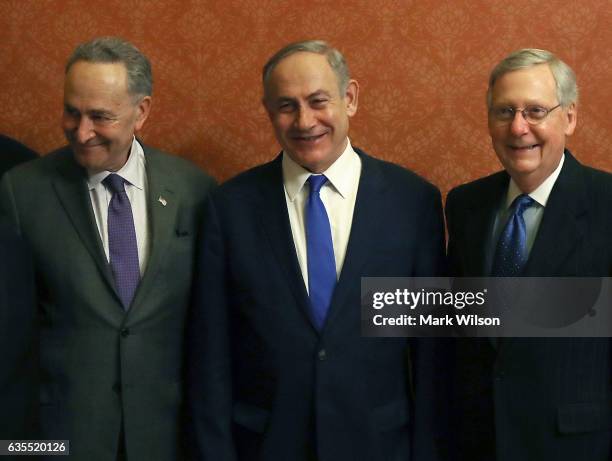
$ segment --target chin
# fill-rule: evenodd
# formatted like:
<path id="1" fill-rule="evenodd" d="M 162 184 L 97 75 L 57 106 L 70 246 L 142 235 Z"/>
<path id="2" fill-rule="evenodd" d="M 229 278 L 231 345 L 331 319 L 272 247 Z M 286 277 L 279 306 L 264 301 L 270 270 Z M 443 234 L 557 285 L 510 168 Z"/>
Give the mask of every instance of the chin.
<path id="1" fill-rule="evenodd" d="M 104 170 L 102 166 L 102 162 L 92 157 L 92 155 L 87 153 L 80 153 L 77 151 L 73 151 L 75 160 L 77 164 L 78 164 L 89 171 L 96 172 Z"/>

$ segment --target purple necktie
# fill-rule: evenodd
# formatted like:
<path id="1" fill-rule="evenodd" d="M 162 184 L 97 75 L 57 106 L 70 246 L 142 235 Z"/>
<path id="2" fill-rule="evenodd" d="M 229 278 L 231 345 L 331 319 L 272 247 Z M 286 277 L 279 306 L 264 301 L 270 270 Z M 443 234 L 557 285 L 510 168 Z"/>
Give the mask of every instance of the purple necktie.
<path id="1" fill-rule="evenodd" d="M 104 185 L 113 193 L 108 209 L 108 237 L 110 262 L 118 294 L 125 310 L 128 310 L 139 282 L 140 276 L 137 242 L 133 216 L 130 202 L 124 187 L 125 180 L 117 174 L 110 174 L 103 181 Z"/>
<path id="2" fill-rule="evenodd" d="M 307 262 L 309 286 L 309 296 L 314 322 L 318 330 L 322 329 L 327 315 L 336 283 L 336 268 L 330 224 L 325 207 L 319 195 L 322 187 L 328 179 L 323 175 L 311 175 L 308 179 L 310 188 L 309 197 L 305 210 L 305 222 L 307 249 Z"/>

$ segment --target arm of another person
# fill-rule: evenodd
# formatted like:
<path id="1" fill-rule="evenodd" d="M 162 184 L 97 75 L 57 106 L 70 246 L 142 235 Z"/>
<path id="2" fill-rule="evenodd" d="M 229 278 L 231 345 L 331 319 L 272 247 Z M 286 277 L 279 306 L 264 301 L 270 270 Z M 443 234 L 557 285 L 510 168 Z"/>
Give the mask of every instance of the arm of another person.
<path id="1" fill-rule="evenodd" d="M 187 348 L 187 447 L 190 461 L 231 461 L 236 459 L 232 436 L 232 412 L 233 398 L 232 393 L 230 323 L 227 290 L 227 266 L 224 239 L 222 228 L 212 196 L 206 203 L 196 263 L 196 270 L 194 278 L 193 299 L 188 327 Z"/>
<path id="2" fill-rule="evenodd" d="M 411 355 L 413 378 L 414 406 L 413 445 L 412 460 L 417 461 L 435 461 L 447 459 L 449 455 L 447 446 L 448 432 L 447 404 L 449 393 L 449 380 L 447 374 L 451 343 L 449 338 L 416 338 L 412 340 Z M 423 200 L 424 208 L 423 219 L 420 223 L 419 247 L 414 277 L 440 277 L 446 275 L 445 241 L 444 224 L 440 192 L 436 189 Z"/>

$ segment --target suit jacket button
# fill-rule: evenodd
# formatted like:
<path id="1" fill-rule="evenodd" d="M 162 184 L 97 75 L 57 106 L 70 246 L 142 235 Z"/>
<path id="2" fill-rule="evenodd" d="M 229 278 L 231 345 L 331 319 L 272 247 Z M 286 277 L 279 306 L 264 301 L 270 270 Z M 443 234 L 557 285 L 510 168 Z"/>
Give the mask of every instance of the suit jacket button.
<path id="1" fill-rule="evenodd" d="M 326 360 L 327 356 L 326 351 L 325 349 L 322 349 L 318 351 L 318 357 L 320 361 Z"/>
<path id="2" fill-rule="evenodd" d="M 125 338 L 130 335 L 130 330 L 127 328 L 125 328 L 120 331 L 121 337 Z"/>
<path id="3" fill-rule="evenodd" d="M 112 387 L 112 390 L 118 394 L 122 393 L 121 392 L 121 384 L 117 382 L 118 383 L 114 383 Z"/>

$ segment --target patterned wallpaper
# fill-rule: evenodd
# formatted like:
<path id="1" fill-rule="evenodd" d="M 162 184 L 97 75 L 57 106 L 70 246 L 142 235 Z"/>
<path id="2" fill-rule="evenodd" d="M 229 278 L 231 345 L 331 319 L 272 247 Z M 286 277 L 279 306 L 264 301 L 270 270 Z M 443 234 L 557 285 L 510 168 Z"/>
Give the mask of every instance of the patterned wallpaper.
<path id="1" fill-rule="evenodd" d="M 99 35 L 119 35 L 135 43 L 152 61 L 155 81 L 153 111 L 141 135 L 147 143 L 191 159 L 221 180 L 274 157 L 279 149 L 261 103 L 260 69 L 268 57 L 287 42 L 308 38 L 323 38 L 343 51 L 361 88 L 359 112 L 351 122 L 351 140 L 358 146 L 374 155 L 407 166 L 437 184 L 444 194 L 453 186 L 499 169 L 487 132 L 484 98 L 487 76 L 494 64 L 508 53 L 522 47 L 543 47 L 556 53 L 577 71 L 581 95 L 578 126 L 568 145 L 581 161 L 612 172 L 610 151 L 612 92 L 612 0 L 511 0 L 356 0 L 352 1 L 302 0 L 285 1 L 271 0 L 0 0 L 0 130 L 43 153 L 64 144 L 60 124 L 64 62 L 76 44 Z"/>

